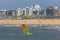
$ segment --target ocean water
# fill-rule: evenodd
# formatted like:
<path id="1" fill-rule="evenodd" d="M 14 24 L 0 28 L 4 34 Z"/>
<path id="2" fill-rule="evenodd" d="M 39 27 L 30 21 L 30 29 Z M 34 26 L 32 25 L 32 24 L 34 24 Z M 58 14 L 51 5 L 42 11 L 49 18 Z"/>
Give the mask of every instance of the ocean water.
<path id="1" fill-rule="evenodd" d="M 12 27 L 8 27 L 0 26 L 0 40 L 60 40 L 60 32 L 58 31 L 53 31 L 45 30 L 47 31 L 43 30 L 30 30 L 32 34 L 33 35 L 26 36 L 28 35 L 24 35 L 24 33 L 22 31 L 21 27 L 15 27 L 17 26 Z"/>

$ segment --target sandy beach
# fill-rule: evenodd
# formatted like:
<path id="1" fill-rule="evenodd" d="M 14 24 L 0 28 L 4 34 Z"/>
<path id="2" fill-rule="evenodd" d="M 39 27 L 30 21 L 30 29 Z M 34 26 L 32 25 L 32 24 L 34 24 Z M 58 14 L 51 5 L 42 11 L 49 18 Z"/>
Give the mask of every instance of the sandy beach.
<path id="1" fill-rule="evenodd" d="M 0 24 L 60 24 L 60 19 L 27 19 L 21 20 L 23 19 L 17 20 L 12 20 L 8 19 L 10 20 L 4 19 L 6 20 L 0 20 Z"/>

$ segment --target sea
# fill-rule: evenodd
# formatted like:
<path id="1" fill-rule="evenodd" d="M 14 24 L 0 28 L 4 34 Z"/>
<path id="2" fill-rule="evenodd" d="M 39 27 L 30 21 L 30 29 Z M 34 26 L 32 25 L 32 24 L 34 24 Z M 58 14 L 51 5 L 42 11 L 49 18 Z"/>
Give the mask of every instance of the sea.
<path id="1" fill-rule="evenodd" d="M 60 29 L 56 30 L 58 29 L 54 30 L 49 30 L 52 28 L 48 29 L 41 29 L 43 28 L 39 29 L 38 30 L 39 27 L 35 25 L 33 26 L 34 25 L 30 26 L 29 24 L 30 32 L 33 34 L 29 35 L 25 35 L 22 31 L 22 30 L 21 26 L 17 25 L 12 26 L 10 25 L 0 25 L 0 40 L 60 40 L 60 31 L 57 31 Z M 54 27 L 57 28 L 57 27 L 58 26 Z M 38 27 L 38 28 L 37 29 L 37 27 Z"/>

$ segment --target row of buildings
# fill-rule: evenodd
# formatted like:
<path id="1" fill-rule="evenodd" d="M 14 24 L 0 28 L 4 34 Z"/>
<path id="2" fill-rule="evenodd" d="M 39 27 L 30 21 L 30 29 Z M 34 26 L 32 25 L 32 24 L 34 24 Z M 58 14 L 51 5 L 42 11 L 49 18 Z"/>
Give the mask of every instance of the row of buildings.
<path id="1" fill-rule="evenodd" d="M 24 9 L 19 8 L 16 10 L 12 9 L 14 10 L 10 10 L 4 9 L 5 10 L 0 10 L 0 18 L 9 18 L 10 19 L 11 18 L 13 19 L 16 18 L 14 19 L 18 18 L 16 19 L 29 18 L 39 18 L 50 17 L 50 18 L 54 17 L 58 17 L 59 19 L 60 15 L 60 9 L 58 7 L 54 6 L 50 6 L 45 9 L 42 9 L 37 3 L 37 5 L 29 7 L 23 8 Z"/>

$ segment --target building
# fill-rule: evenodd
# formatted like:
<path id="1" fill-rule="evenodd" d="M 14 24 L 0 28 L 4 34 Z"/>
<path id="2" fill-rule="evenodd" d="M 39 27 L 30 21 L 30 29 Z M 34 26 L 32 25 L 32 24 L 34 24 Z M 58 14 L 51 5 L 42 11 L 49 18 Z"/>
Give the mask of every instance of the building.
<path id="1" fill-rule="evenodd" d="M 18 8 L 17 10 L 17 14 L 18 18 L 20 16 L 22 16 L 22 9 Z"/>
<path id="2" fill-rule="evenodd" d="M 49 6 L 46 11 L 47 15 L 47 16 L 52 17 L 59 17 L 60 15 L 60 9 L 58 7 L 54 6 Z"/>
<path id="3" fill-rule="evenodd" d="M 17 13 L 16 14 L 16 10 L 9 10 L 8 12 L 8 16 L 11 17 L 16 17 Z"/>
<path id="4" fill-rule="evenodd" d="M 48 6 L 46 10 L 47 16 L 48 17 L 53 17 L 54 16 L 53 9 L 54 9 L 53 6 L 49 6 L 49 8 Z"/>
<path id="5" fill-rule="evenodd" d="M 46 17 L 47 15 L 46 10 L 43 10 L 43 17 Z"/>
<path id="6" fill-rule="evenodd" d="M 37 10 L 33 9 L 33 16 L 36 17 L 37 15 Z"/>
<path id="7" fill-rule="evenodd" d="M 4 11 L 0 11 L 0 19 L 3 15 L 2 12 Z"/>
<path id="8" fill-rule="evenodd" d="M 30 15 L 31 17 L 31 12 L 32 10 L 28 7 L 24 8 L 22 10 L 23 17 L 28 18 L 29 18 Z"/>
<path id="9" fill-rule="evenodd" d="M 54 17 L 60 17 L 60 9 L 55 10 L 53 11 L 54 15 Z"/>
<path id="10" fill-rule="evenodd" d="M 46 16 L 46 10 L 43 10 L 39 11 L 39 17 L 42 18 Z"/>
<path id="11" fill-rule="evenodd" d="M 26 9 L 22 9 L 22 18 L 25 18 L 26 16 Z"/>
<path id="12" fill-rule="evenodd" d="M 25 15 L 28 19 L 29 15 L 29 7 L 26 7 L 26 11 Z"/>
<path id="13" fill-rule="evenodd" d="M 8 13 L 7 9 L 2 10 L 0 11 L 1 15 L 0 16 L 4 17 L 2 18 L 7 18 L 8 17 Z"/>
<path id="14" fill-rule="evenodd" d="M 33 16 L 33 8 L 31 8 L 33 7 L 29 8 L 29 17 Z"/>
<path id="15" fill-rule="evenodd" d="M 34 17 L 39 17 L 41 12 L 41 7 L 37 4 L 36 6 L 35 4 L 33 11 Z"/>
<path id="16" fill-rule="evenodd" d="M 53 8 L 51 7 L 49 7 L 46 9 L 47 17 L 53 16 L 53 12 L 52 14 Z"/>

